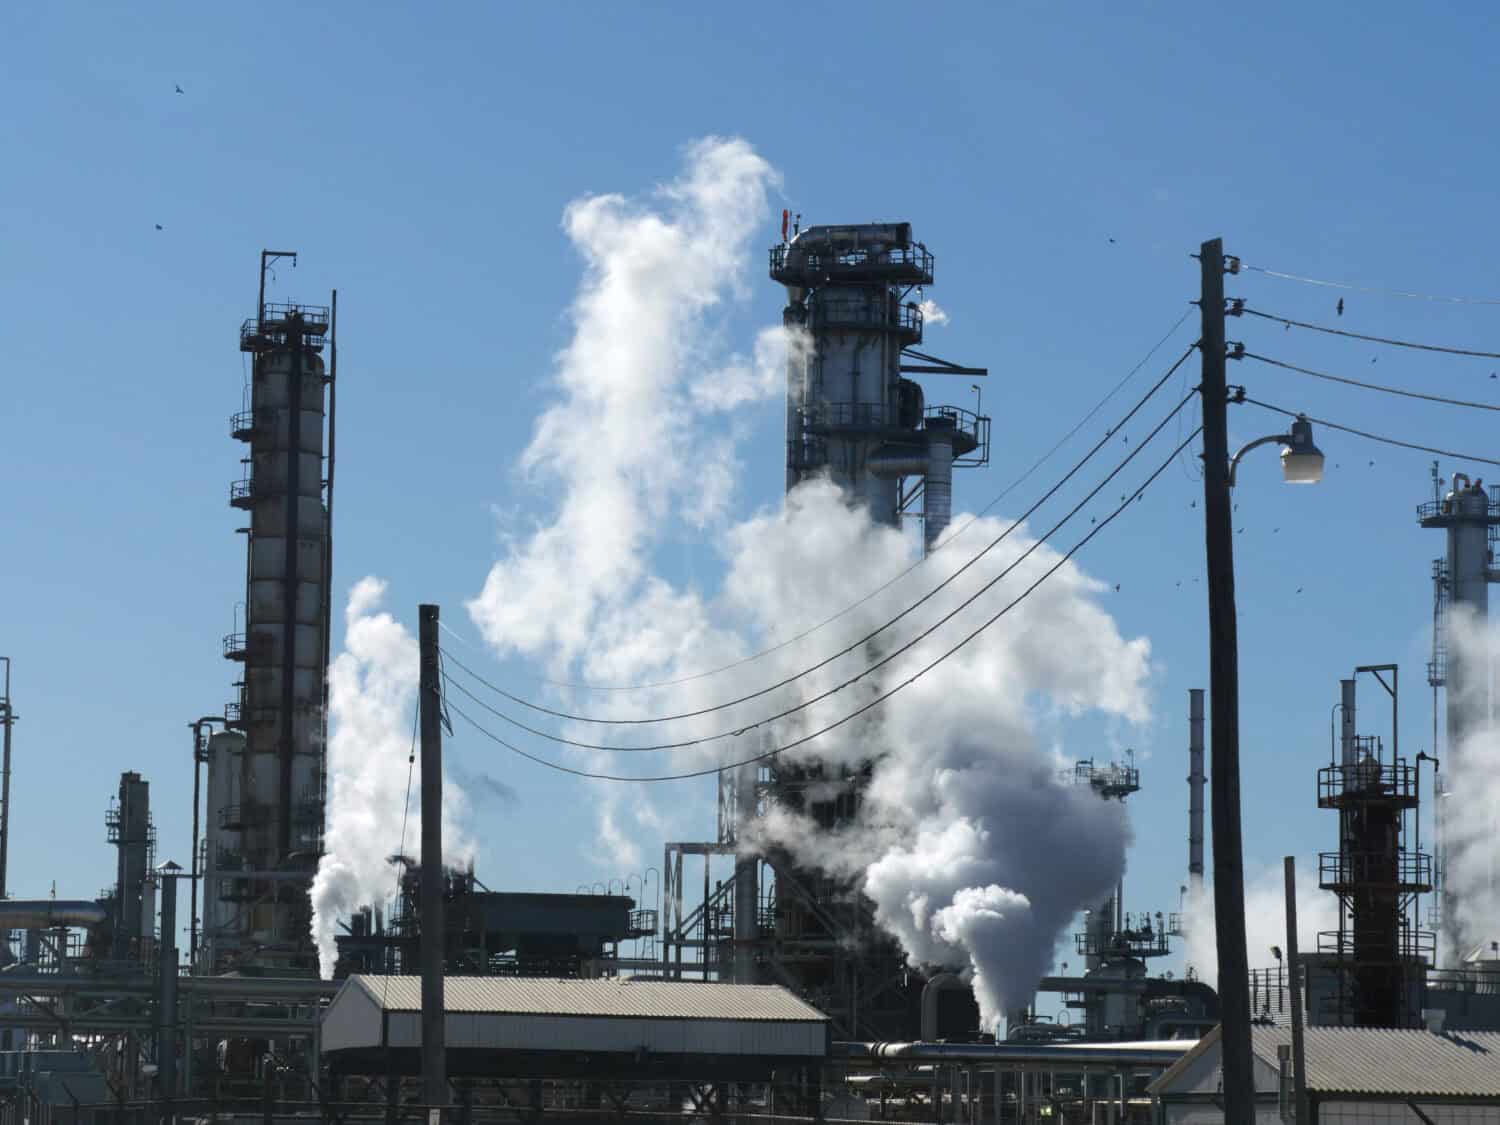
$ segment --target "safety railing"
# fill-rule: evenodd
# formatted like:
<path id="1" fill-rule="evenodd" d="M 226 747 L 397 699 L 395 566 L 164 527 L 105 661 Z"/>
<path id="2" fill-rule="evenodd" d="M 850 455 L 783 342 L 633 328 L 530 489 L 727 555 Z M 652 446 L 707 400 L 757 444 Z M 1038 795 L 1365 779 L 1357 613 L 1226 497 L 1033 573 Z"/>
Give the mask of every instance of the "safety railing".
<path id="1" fill-rule="evenodd" d="M 237 508 L 248 508 L 253 506 L 255 498 L 255 483 L 253 478 L 244 478 L 231 482 L 230 490 L 230 505 Z"/>
<path id="2" fill-rule="evenodd" d="M 1353 851 L 1322 852 L 1319 859 L 1319 881 L 1321 887 L 1339 893 L 1385 888 L 1404 894 L 1425 893 L 1432 889 L 1432 858 L 1428 853 L 1401 849 L 1397 854 Z"/>
<path id="3" fill-rule="evenodd" d="M 247 649 L 247 638 L 245 633 L 230 633 L 223 637 L 222 642 L 223 654 L 226 659 L 241 662 L 246 659 Z"/>
<path id="4" fill-rule="evenodd" d="M 1351 927 L 1343 930 L 1319 931 L 1317 949 L 1320 954 L 1353 959 L 1358 951 L 1361 962 L 1367 964 L 1383 963 L 1372 960 L 1372 953 L 1389 939 L 1390 931 L 1370 929 L 1355 930 Z M 1400 961 L 1424 959 L 1431 963 L 1436 956 L 1436 934 L 1429 930 L 1398 927 L 1393 955 Z"/>
<path id="5" fill-rule="evenodd" d="M 1387 801 L 1413 806 L 1417 800 L 1417 776 L 1414 768 L 1401 759 L 1391 762 L 1381 762 L 1371 756 L 1349 764 L 1336 764 L 1320 768 L 1318 772 L 1318 803 L 1320 808 L 1337 808 L 1353 802 Z"/>
<path id="6" fill-rule="evenodd" d="M 934 257 L 921 243 L 904 245 L 821 250 L 786 244 L 771 247 L 769 257 L 770 277 L 785 282 L 807 281 L 853 275 L 910 282 L 916 284 L 932 284 Z"/>

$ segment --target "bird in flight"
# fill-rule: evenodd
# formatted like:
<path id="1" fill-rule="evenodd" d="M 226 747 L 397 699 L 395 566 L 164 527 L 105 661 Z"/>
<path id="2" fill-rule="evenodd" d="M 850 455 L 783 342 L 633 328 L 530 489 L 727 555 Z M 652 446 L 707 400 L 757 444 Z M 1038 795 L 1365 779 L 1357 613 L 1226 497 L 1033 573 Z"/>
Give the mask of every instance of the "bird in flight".
<path id="1" fill-rule="evenodd" d="M 174 84 L 175 93 L 182 96 L 185 92 L 179 84 Z"/>
<path id="2" fill-rule="evenodd" d="M 1339 298 L 1336 307 L 1337 316 L 1342 316 L 1344 309 L 1344 302 L 1343 298 Z"/>
<path id="3" fill-rule="evenodd" d="M 156 223 L 158 224 L 154 224 L 157 231 L 161 231 L 165 229 L 162 224 Z"/>

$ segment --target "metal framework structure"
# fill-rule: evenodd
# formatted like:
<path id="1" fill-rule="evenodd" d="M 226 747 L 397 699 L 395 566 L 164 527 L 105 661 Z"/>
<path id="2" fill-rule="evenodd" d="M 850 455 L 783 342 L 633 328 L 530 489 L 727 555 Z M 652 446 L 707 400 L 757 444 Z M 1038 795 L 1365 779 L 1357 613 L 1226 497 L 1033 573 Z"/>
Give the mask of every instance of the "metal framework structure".
<path id="1" fill-rule="evenodd" d="M 1345 730 L 1335 760 L 1317 772 L 1318 807 L 1339 812 L 1339 850 L 1319 855 L 1319 886 L 1339 897 L 1339 929 L 1319 934 L 1318 952 L 1334 983 L 1323 999 L 1329 1010 L 1317 1013 L 1319 1023 L 1380 1027 L 1418 1027 L 1426 969 L 1435 956 L 1435 937 L 1418 922 L 1417 897 L 1433 890 L 1432 859 L 1418 847 L 1407 847 L 1408 820 L 1415 817 L 1420 801 L 1418 769 L 1398 754 L 1398 671 L 1396 665 L 1374 665 L 1355 670 L 1373 676 L 1391 697 L 1393 742 L 1388 754 L 1379 737 L 1354 734 L 1354 681 L 1344 681 Z"/>

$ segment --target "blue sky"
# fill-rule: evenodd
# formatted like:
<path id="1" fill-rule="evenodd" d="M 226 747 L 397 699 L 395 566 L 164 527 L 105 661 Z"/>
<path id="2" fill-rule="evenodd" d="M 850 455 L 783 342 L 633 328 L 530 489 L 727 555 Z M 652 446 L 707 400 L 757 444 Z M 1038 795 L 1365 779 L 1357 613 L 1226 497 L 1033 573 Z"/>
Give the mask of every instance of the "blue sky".
<path id="1" fill-rule="evenodd" d="M 955 510 L 981 507 L 1044 450 L 1179 317 L 1198 286 L 1190 250 L 1216 234 L 1247 264 L 1430 293 L 1493 295 L 1492 15 L 1479 5 L 1262 6 L 1252 10 L 1172 5 L 863 5 L 858 19 L 832 6 L 465 5 L 422 15 L 408 5 L 304 6 L 287 22 L 258 9 L 36 5 L 2 13 L 0 276 L 6 547 L 0 554 L 0 650 L 15 659 L 16 743 L 10 885 L 16 895 L 92 896 L 114 876 L 101 819 L 123 768 L 151 778 L 162 857 L 187 862 L 191 771 L 186 723 L 230 698 L 231 669 L 217 655 L 242 591 L 243 551 L 225 495 L 240 453 L 226 432 L 244 378 L 235 329 L 254 310 L 256 253 L 264 246 L 296 248 L 301 265 L 280 271 L 273 295 L 310 301 L 339 288 L 341 356 L 336 597 L 369 572 L 390 581 L 389 603 L 413 623 L 418 601 L 438 601 L 455 623 L 497 553 L 497 530 L 540 513 L 548 503 L 512 471 L 548 389 L 581 268 L 559 225 L 567 202 L 590 192 L 645 193 L 678 170 L 684 145 L 707 135 L 743 136 L 783 174 L 782 202 L 809 222 L 907 218 L 938 257 L 936 297 L 952 317 L 931 348 L 991 368 L 983 402 L 996 421 L 993 465 L 955 480 Z M 1321 431 L 1329 475 L 1319 489 L 1283 489 L 1270 452 L 1245 465 L 1237 497 L 1246 851 L 1253 866 L 1334 846 L 1335 823 L 1313 805 L 1338 679 L 1357 663 L 1401 663 L 1404 749 L 1428 745 L 1431 718 L 1423 676 L 1435 534 L 1415 526 L 1431 459 Z M 1124 736 L 1141 754 L 1146 789 L 1135 799 L 1130 908 L 1173 909 L 1185 859 L 1186 689 L 1206 682 L 1200 485 L 1177 469 L 1082 564 L 1120 591 L 1105 602 L 1126 635 L 1152 639 L 1154 722 Z M 480 873 L 492 887 L 567 888 L 616 875 L 590 860 L 588 812 L 569 783 L 456 741 L 454 759 L 495 772 L 521 793 L 519 806 L 485 808 Z M 1355 426 L 1480 455 L 1496 450 L 1483 414 L 1314 383 L 1246 362 L 1229 373 L 1257 396 Z M 1383 350 L 1246 321 L 1229 331 L 1279 359 L 1463 398 L 1500 399 L 1488 362 Z M 1491 349 L 1500 309 L 1349 293 L 1344 328 Z M 781 409 L 771 400 L 750 419 L 737 511 L 776 502 L 781 488 Z M 1245 274 L 1227 288 L 1274 312 L 1328 322 L 1336 293 Z M 726 326 L 743 348 L 781 309 L 756 254 Z M 713 552 L 679 528 L 665 564 L 679 579 L 713 584 Z M 1108 752 L 1110 733 L 1084 722 L 1068 733 L 1069 753 Z M 1276 420 L 1244 406 L 1231 415 L 1232 440 L 1272 432 Z M 1161 356 L 1193 341 L 1190 322 Z"/>

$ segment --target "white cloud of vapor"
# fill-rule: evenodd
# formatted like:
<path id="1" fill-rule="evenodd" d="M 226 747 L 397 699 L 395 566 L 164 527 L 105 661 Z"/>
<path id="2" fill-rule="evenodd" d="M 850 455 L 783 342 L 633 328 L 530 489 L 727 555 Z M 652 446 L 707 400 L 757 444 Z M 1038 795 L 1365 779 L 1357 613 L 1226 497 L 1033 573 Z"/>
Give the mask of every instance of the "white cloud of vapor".
<path id="1" fill-rule="evenodd" d="M 935 327 L 946 326 L 951 319 L 948 313 L 938 305 L 936 301 L 928 298 L 921 301 L 919 305 L 925 327 Z"/>
<path id="2" fill-rule="evenodd" d="M 1273 964 L 1272 945 L 1286 949 L 1285 879 L 1280 864 L 1247 874 L 1245 893 L 1246 948 L 1251 967 L 1264 967 Z M 1332 893 L 1319 889 L 1316 865 L 1303 860 L 1297 864 L 1296 886 L 1299 953 L 1317 951 L 1317 934 L 1338 929 L 1338 900 Z M 1206 984 L 1216 985 L 1218 970 L 1213 892 L 1210 886 L 1198 900 L 1186 903 L 1186 962 Z"/>
<path id="3" fill-rule="evenodd" d="M 1002 523 L 979 519 L 954 546 L 813 635 L 720 675 L 689 678 L 807 629 L 910 565 L 920 545 L 894 529 L 876 526 L 826 481 L 803 484 L 779 510 L 725 523 L 734 476 L 732 414 L 782 392 L 787 339 L 776 329 L 759 335 L 751 358 L 723 354 L 718 309 L 743 288 L 751 233 L 765 218 L 774 171 L 743 141 L 708 140 L 689 148 L 683 174 L 646 201 L 599 195 L 571 205 L 563 223 L 587 267 L 573 310 L 574 338 L 557 359 L 558 403 L 542 415 L 521 466 L 560 489 L 555 508 L 535 530 L 511 540 L 468 609 L 495 649 L 540 660 L 556 678 L 609 684 L 679 681 L 650 691 L 557 692 L 570 709 L 618 719 L 700 710 L 788 677 L 877 628 L 1000 532 Z M 1038 747 L 1032 732 L 1039 716 L 1062 718 L 1092 712 L 1130 723 L 1146 721 L 1149 643 L 1123 637 L 1097 600 L 1104 587 L 1069 562 L 994 628 L 877 709 L 783 757 L 828 763 L 876 761 L 860 818 L 833 838 L 785 810 L 773 810 L 750 835 L 859 882 L 914 962 L 970 970 L 988 1019 L 1028 1000 L 1070 918 L 1106 896 L 1121 870 L 1128 833 L 1122 809 L 1056 780 L 1061 762 Z M 607 762 L 612 772 L 662 773 L 724 763 L 810 733 L 907 678 L 1059 560 L 1049 546 L 1020 561 L 1031 540 L 1023 528 L 905 621 L 823 668 L 765 696 L 690 720 L 632 730 L 621 745 L 733 734 L 674 755 L 552 750 L 576 766 Z M 701 837 L 714 808 L 691 790 L 650 788 L 674 802 L 653 804 L 645 786 L 606 791 L 595 852 L 627 864 L 640 860 L 631 837 L 686 823 Z M 661 574 L 654 555 L 671 521 L 714 525 L 725 576 L 715 592 L 679 586 Z M 820 704 L 768 725 L 766 716 L 810 699 L 885 656 L 1014 562 L 1017 571 L 974 608 L 911 651 Z M 612 741 L 602 727 L 574 723 L 564 733 L 588 741 Z"/>
<path id="4" fill-rule="evenodd" d="M 324 852 L 312 887 L 313 931 L 323 977 L 331 976 L 336 952 L 334 944 L 337 919 L 363 905 L 385 902 L 395 889 L 395 876 L 388 859 L 398 849 L 407 789 L 406 761 L 411 749 L 419 664 L 417 642 L 405 627 L 381 607 L 386 584 L 368 576 L 354 585 L 347 604 L 345 647 L 330 666 L 329 798 Z M 444 785 L 444 860 L 455 865 L 467 863 L 474 849 L 461 828 L 468 801 L 459 786 Z M 420 837 L 420 762 L 411 772 L 411 804 L 405 839 L 408 854 Z"/>

